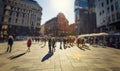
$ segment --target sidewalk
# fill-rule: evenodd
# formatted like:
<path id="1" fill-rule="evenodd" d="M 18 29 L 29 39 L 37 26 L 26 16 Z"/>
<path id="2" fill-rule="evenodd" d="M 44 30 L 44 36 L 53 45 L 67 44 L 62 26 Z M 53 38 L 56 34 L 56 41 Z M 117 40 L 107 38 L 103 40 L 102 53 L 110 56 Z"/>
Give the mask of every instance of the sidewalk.
<path id="1" fill-rule="evenodd" d="M 26 42 L 27 41 L 22 41 L 20 42 L 15 42 L 13 48 L 12 52 L 10 53 L 4 53 L 7 47 L 7 44 L 0 44 L 0 71 L 120 71 L 120 50 L 112 48 L 108 48 L 96 47 L 89 46 L 90 49 L 81 50 L 75 46 L 70 48 L 64 49 L 59 49 L 59 43 L 56 44 L 56 50 L 54 54 L 48 54 L 48 49 L 47 44 L 45 47 L 41 48 L 42 47 L 41 43 L 33 43 L 33 45 L 31 47 L 31 52 L 25 53 L 27 49 Z"/>

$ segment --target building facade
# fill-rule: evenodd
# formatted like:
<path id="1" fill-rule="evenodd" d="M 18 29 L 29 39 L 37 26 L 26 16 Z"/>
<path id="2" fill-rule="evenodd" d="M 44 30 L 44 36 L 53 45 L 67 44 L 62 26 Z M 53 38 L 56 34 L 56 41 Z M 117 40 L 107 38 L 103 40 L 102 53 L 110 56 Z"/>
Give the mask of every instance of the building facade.
<path id="1" fill-rule="evenodd" d="M 0 4 L 2 8 L 0 9 L 2 9 L 0 15 L 1 19 L 0 17 L 0 37 L 4 39 L 5 38 L 9 35 L 18 36 L 35 36 L 39 35 L 40 28 L 41 18 L 42 13 L 42 9 L 38 4 L 36 1 L 32 0 L 0 0 L 0 3 L 2 4 Z"/>
<path id="2" fill-rule="evenodd" d="M 45 32 L 45 25 L 44 24 L 40 26 L 40 35 L 43 36 L 45 35 L 44 30 Z"/>
<path id="3" fill-rule="evenodd" d="M 70 35 L 76 35 L 77 34 L 76 31 L 77 24 L 75 23 L 71 24 L 69 26 Z"/>
<path id="4" fill-rule="evenodd" d="M 68 27 L 68 21 L 65 17 L 63 13 L 59 13 L 57 16 L 47 21 L 44 26 L 45 30 L 45 35 L 50 36 L 48 35 L 53 36 L 65 36 L 69 31 L 68 32 L 69 28 L 68 30 L 69 25 Z"/>
<path id="5" fill-rule="evenodd" d="M 63 13 L 59 13 L 57 16 L 57 22 L 58 30 L 58 34 L 61 36 L 66 36 L 69 32 L 69 22 Z"/>
<path id="6" fill-rule="evenodd" d="M 94 31 L 96 27 L 96 19 L 95 15 L 96 17 L 95 12 L 95 5 L 93 4 L 95 4 L 94 0 L 75 0 L 75 11 L 74 9 L 75 13 L 75 22 L 77 25 L 77 33 L 80 34 L 84 34 L 93 33 L 96 31 Z"/>
<path id="7" fill-rule="evenodd" d="M 96 8 L 97 22 L 97 27 L 99 30 L 99 32 L 118 32 L 119 31 L 120 33 L 120 0 L 96 0 Z"/>
<path id="8" fill-rule="evenodd" d="M 88 25 L 89 29 L 88 28 L 89 31 L 87 32 L 92 33 L 96 33 L 97 32 L 97 28 L 96 24 L 97 26 L 96 21 L 96 17 L 95 4 L 95 0 L 88 0 L 88 23 L 89 21 Z"/>
<path id="9" fill-rule="evenodd" d="M 3 2 L 4 1 L 0 0 L 0 5 L 1 9 L 0 7 L 0 40 L 4 39 L 3 38 L 3 34 L 2 36 L 3 32 L 1 32 L 2 30 L 2 26 L 1 23 L 3 19 L 4 6 Z M 3 30 L 4 31 L 4 28 Z M 4 32 L 4 33 L 5 33 L 6 32 Z"/>
<path id="10" fill-rule="evenodd" d="M 57 19 L 57 17 L 55 17 L 49 20 L 44 24 L 44 28 L 45 30 L 44 31 L 45 35 L 50 36 L 57 36 L 58 34 Z"/>

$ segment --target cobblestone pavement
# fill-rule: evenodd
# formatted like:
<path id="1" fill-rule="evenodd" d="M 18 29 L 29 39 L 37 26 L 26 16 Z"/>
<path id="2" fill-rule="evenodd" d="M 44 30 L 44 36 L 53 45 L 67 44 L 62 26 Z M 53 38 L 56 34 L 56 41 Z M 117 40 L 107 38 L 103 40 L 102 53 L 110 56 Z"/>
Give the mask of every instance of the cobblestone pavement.
<path id="1" fill-rule="evenodd" d="M 5 53 L 5 52 L 7 48 L 7 43 L 0 43 L 0 71 L 120 71 L 120 51 L 119 49 L 109 48 L 110 47 L 105 48 L 98 46 L 100 47 L 97 47 L 89 46 L 89 48 L 79 49 L 78 47 L 74 46 L 70 48 L 64 49 L 60 49 L 60 45 L 57 41 L 56 48 L 56 52 L 55 50 L 54 54 L 48 54 L 48 46 L 43 46 L 43 44 L 41 43 L 33 43 L 31 47 L 31 51 L 26 53 L 27 48 L 26 43 L 26 41 L 18 41 L 14 43 L 12 52 L 10 53 Z"/>

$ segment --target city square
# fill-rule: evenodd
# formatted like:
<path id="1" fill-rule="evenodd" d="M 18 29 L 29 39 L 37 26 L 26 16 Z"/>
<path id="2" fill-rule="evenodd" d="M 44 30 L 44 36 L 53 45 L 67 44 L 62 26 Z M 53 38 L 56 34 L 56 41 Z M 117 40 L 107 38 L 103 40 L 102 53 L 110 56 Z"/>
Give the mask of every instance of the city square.
<path id="1" fill-rule="evenodd" d="M 31 47 L 31 51 L 26 53 L 25 53 L 27 49 L 26 42 L 27 41 L 18 41 L 14 43 L 12 52 L 11 53 L 7 53 L 5 52 L 7 48 L 7 43 L 0 43 L 0 71 L 120 71 L 120 59 L 119 54 L 120 56 L 120 50 L 118 49 L 113 48 L 109 47 L 104 48 L 100 46 L 94 46 L 92 45 L 86 44 L 89 45 L 89 49 L 82 50 L 80 49 L 75 45 L 72 47 L 64 49 L 65 48 L 60 49 L 60 44 L 58 41 L 56 44 L 56 50 L 53 55 L 48 55 L 48 45 L 47 43 L 44 47 L 42 42 L 33 42 L 32 46 Z M 46 58 L 46 54 L 47 56 Z"/>
<path id="2" fill-rule="evenodd" d="M 0 71 L 120 71 L 120 0 L 0 0 Z"/>

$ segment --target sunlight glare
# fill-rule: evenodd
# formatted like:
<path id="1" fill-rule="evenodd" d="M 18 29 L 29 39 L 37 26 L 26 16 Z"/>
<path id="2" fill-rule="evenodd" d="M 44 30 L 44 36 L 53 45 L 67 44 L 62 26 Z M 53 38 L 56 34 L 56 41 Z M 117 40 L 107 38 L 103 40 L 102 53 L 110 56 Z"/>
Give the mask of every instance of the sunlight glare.
<path id="1" fill-rule="evenodd" d="M 70 5 L 69 0 L 51 0 L 51 4 L 54 9 L 58 11 L 66 11 L 67 9 L 68 7 L 69 9 Z"/>

